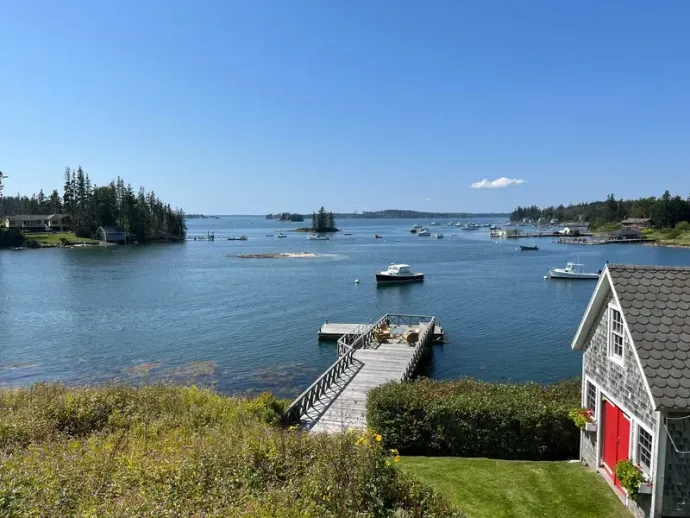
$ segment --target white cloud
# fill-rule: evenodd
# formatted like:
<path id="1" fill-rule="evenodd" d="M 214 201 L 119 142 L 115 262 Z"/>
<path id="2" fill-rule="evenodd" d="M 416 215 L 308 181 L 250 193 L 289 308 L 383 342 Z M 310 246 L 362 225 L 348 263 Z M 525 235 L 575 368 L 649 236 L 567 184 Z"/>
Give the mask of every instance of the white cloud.
<path id="1" fill-rule="evenodd" d="M 424 201 L 428 202 L 432 201 L 432 198 L 428 197 L 430 198 L 425 198 Z"/>
<path id="2" fill-rule="evenodd" d="M 477 189 L 499 189 L 521 184 L 526 183 L 526 181 L 521 179 L 513 178 L 502 177 L 495 180 L 491 181 L 487 179 L 482 179 L 481 181 L 472 183 L 470 188 Z"/>

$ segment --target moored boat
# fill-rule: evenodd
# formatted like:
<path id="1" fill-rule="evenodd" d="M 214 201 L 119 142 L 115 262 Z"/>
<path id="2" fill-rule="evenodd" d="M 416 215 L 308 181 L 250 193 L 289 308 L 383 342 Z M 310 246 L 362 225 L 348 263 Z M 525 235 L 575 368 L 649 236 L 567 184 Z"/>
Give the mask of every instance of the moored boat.
<path id="1" fill-rule="evenodd" d="M 278 238 L 285 238 L 288 236 L 282 232 L 277 235 Z"/>
<path id="2" fill-rule="evenodd" d="M 322 241 L 328 241 L 331 239 L 327 236 L 326 236 L 315 234 L 311 234 L 307 236 L 308 241 L 309 240 Z"/>
<path id="3" fill-rule="evenodd" d="M 519 245 L 521 251 L 536 251 L 538 250 L 538 246 L 534 245 Z"/>
<path id="4" fill-rule="evenodd" d="M 423 237 L 427 237 L 431 235 L 430 231 L 426 228 L 424 227 L 417 232 L 417 235 Z"/>
<path id="5" fill-rule="evenodd" d="M 572 262 L 568 262 L 565 268 L 551 268 L 548 274 L 550 278 L 563 279 L 597 280 L 600 276 L 601 272 L 584 272 L 584 265 Z"/>
<path id="6" fill-rule="evenodd" d="M 424 280 L 424 275 L 425 274 L 411 271 L 409 265 L 403 264 L 391 264 L 386 271 L 376 271 L 376 279 L 377 283 L 402 283 L 419 282 Z"/>
<path id="7" fill-rule="evenodd" d="M 374 238 L 377 239 L 382 239 L 382 236 L 378 234 L 374 234 Z"/>
<path id="8" fill-rule="evenodd" d="M 437 233 L 432 236 L 436 239 L 442 239 L 444 238 L 444 234 L 440 232 Z"/>
<path id="9" fill-rule="evenodd" d="M 439 223 L 435 221 L 434 221 L 430 223 L 430 226 L 439 226 Z"/>

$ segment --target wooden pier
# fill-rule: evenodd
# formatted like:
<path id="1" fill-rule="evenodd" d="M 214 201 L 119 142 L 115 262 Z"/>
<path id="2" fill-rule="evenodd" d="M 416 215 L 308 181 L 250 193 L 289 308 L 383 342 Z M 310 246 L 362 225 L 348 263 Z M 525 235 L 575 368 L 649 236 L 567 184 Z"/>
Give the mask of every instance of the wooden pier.
<path id="1" fill-rule="evenodd" d="M 351 332 L 343 335 L 338 341 L 338 359 L 308 388 L 291 404 L 283 416 L 283 424 L 299 424 L 303 429 L 319 432 L 336 432 L 345 430 L 366 428 L 366 404 L 368 391 L 390 381 L 406 381 L 416 374 L 421 358 L 432 342 L 436 324 L 435 317 L 387 314 L 375 323 L 350 327 Z"/>
<path id="2" fill-rule="evenodd" d="M 317 335 L 319 340 L 324 341 L 336 341 L 346 335 L 355 333 L 358 328 L 362 332 L 369 332 L 373 328 L 374 324 L 360 324 L 338 323 L 331 323 L 327 322 L 319 328 Z M 438 324 L 436 324 L 433 331 L 432 339 L 434 343 L 442 343 L 444 340 L 444 332 L 442 326 Z"/>

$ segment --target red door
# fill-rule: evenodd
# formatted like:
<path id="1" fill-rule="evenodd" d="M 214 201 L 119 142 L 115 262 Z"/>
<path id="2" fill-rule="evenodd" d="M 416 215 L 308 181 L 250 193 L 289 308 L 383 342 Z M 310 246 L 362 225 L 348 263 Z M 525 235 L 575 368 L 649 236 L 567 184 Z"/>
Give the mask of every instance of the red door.
<path id="1" fill-rule="evenodd" d="M 605 399 L 604 406 L 603 441 L 602 461 L 607 471 L 617 487 L 622 488 L 615 476 L 614 470 L 617 462 L 629 459 L 630 431 L 630 421 L 620 409 Z"/>

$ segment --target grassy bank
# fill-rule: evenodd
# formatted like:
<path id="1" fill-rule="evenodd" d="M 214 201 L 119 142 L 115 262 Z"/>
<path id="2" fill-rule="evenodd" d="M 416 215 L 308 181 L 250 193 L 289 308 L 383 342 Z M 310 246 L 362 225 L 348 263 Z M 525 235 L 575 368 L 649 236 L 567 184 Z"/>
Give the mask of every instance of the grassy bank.
<path id="1" fill-rule="evenodd" d="M 74 245 L 75 244 L 85 243 L 90 244 L 97 244 L 100 242 L 95 239 L 78 237 L 71 233 L 51 232 L 46 233 L 28 233 L 24 235 L 28 243 L 28 241 L 32 240 L 40 246 Z"/>
<path id="2" fill-rule="evenodd" d="M 666 229 L 654 230 L 650 229 L 642 233 L 649 239 L 656 240 L 656 245 L 667 246 L 675 246 L 690 247 L 690 230 L 683 230 L 679 228 L 672 229 Z"/>
<path id="3" fill-rule="evenodd" d="M 40 385 L 28 389 L 0 391 L 0 517 L 47 516 L 83 516 L 130 517 L 134 516 L 275 517 L 384 517 L 391 516 L 444 518 L 458 516 L 429 488 L 398 470 L 394 453 L 385 451 L 378 436 L 371 433 L 324 435 L 281 429 L 276 425 L 286 403 L 266 394 L 251 399 L 224 397 L 210 390 L 169 386 L 80 388 L 66 389 L 60 386 Z"/>
<path id="4" fill-rule="evenodd" d="M 405 457 L 401 463 L 403 469 L 408 471 L 437 490 L 453 504 L 467 513 L 468 518 L 530 518 L 543 517 L 576 518 L 628 518 L 630 514 L 604 481 L 597 475 L 580 464 L 561 462 L 530 462 L 481 459 Z"/>

